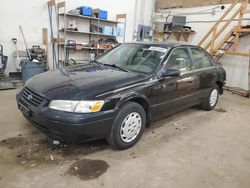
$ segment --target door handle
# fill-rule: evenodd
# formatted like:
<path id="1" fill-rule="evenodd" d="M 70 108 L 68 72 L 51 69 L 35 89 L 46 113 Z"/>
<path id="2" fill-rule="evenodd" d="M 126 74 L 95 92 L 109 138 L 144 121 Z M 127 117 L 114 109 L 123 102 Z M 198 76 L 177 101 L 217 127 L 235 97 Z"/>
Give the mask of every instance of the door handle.
<path id="1" fill-rule="evenodd" d="M 194 78 L 192 77 L 188 77 L 190 78 L 185 78 L 177 81 L 177 83 L 193 83 L 194 82 Z"/>
<path id="2" fill-rule="evenodd" d="M 193 83 L 195 81 L 193 80 L 195 79 L 191 78 L 184 81 L 186 83 Z"/>

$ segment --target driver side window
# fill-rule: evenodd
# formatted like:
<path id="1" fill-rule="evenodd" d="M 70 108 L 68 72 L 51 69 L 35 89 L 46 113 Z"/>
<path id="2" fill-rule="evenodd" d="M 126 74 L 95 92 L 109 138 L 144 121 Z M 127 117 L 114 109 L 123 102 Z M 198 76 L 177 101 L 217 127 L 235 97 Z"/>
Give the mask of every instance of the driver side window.
<path id="1" fill-rule="evenodd" d="M 182 72 L 186 72 L 190 70 L 191 60 L 189 56 L 188 49 L 186 48 L 178 48 L 174 50 L 170 56 L 166 64 L 165 69 L 177 69 L 181 71 Z"/>

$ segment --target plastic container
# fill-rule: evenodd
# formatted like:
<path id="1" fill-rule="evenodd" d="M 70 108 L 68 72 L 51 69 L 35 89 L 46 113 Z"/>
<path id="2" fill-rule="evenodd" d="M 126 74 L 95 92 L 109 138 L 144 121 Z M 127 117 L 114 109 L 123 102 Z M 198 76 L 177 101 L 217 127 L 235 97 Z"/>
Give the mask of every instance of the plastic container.
<path id="1" fill-rule="evenodd" d="M 124 33 L 122 28 L 113 28 L 113 35 L 117 37 L 119 37 L 123 36 Z"/>
<path id="2" fill-rule="evenodd" d="M 45 63 L 43 62 L 34 62 L 27 60 L 22 60 L 20 64 L 22 72 L 22 81 L 25 82 L 30 78 L 36 75 L 44 72 L 45 67 Z"/>
<path id="3" fill-rule="evenodd" d="M 93 13 L 95 14 L 97 18 L 102 19 L 103 19 L 107 20 L 108 14 L 108 12 L 104 10 L 97 9 L 93 9 Z"/>
<path id="4" fill-rule="evenodd" d="M 84 16 L 92 16 L 93 12 L 92 13 L 92 8 L 90 7 L 85 6 L 81 6 L 80 9 L 80 14 Z"/>
<path id="5" fill-rule="evenodd" d="M 108 35 L 113 35 L 113 28 L 109 26 L 103 26 L 103 34 Z"/>
<path id="6" fill-rule="evenodd" d="M 99 13 L 99 18 L 102 19 L 107 19 L 108 13 L 108 12 L 104 10 L 100 10 Z"/>

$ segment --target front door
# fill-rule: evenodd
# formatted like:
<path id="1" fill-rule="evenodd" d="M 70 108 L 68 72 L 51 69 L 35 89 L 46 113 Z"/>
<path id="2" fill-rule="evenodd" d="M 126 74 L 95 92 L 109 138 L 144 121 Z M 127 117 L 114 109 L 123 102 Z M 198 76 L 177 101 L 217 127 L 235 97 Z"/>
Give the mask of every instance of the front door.
<path id="1" fill-rule="evenodd" d="M 158 102 L 155 107 L 159 110 L 157 115 L 164 115 L 168 114 L 173 113 L 180 110 L 192 105 L 195 102 L 191 100 L 193 94 L 199 87 L 199 77 L 191 73 L 191 66 L 192 64 L 188 49 L 189 48 L 183 47 L 179 47 L 174 49 L 170 55 L 163 69 L 177 69 L 181 72 L 181 76 L 172 77 L 168 77 L 163 80 L 159 80 L 159 82 L 154 89 L 157 90 L 158 96 Z"/>

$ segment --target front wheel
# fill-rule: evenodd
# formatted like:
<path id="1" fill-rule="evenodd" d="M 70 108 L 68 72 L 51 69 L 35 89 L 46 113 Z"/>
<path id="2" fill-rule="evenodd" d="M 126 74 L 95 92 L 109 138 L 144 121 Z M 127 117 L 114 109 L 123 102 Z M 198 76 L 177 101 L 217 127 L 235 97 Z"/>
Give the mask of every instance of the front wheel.
<path id="1" fill-rule="evenodd" d="M 219 89 L 217 85 L 215 86 L 214 86 L 210 92 L 208 97 L 206 98 L 204 102 L 201 103 L 201 108 L 205 110 L 209 111 L 214 109 L 218 101 L 219 97 Z"/>
<path id="2" fill-rule="evenodd" d="M 111 132 L 109 137 L 108 140 L 109 143 L 113 148 L 123 150 L 121 149 L 126 149 L 135 145 L 142 135 L 143 132 L 145 127 L 146 121 L 146 116 L 145 111 L 142 106 L 134 102 L 129 102 L 122 106 L 119 112 L 115 118 Z"/>

